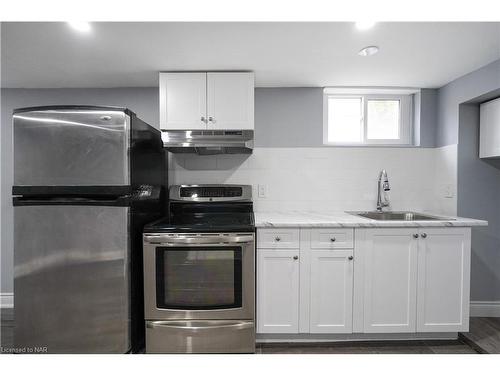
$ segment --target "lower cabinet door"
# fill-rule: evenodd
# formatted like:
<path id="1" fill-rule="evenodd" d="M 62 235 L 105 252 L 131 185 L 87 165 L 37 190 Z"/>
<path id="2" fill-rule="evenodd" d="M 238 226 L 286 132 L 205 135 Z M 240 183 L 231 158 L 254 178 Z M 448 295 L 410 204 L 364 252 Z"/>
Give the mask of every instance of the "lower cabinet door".
<path id="1" fill-rule="evenodd" d="M 310 333 L 352 333 L 352 312 L 353 280 L 353 250 L 311 250 L 310 255 L 311 282 L 310 285 Z"/>
<path id="2" fill-rule="evenodd" d="M 364 266 L 364 296 L 363 300 L 364 332 L 373 333 L 416 332 L 416 301 L 418 229 L 388 228 L 366 229 L 364 244 L 361 245 L 361 251 L 359 255 L 363 257 L 362 262 Z"/>
<path id="3" fill-rule="evenodd" d="M 468 331 L 469 325 L 469 296 L 470 274 L 470 228 L 425 228 L 421 230 L 418 253 L 417 319 L 417 332 L 449 332 Z"/>
<path id="4" fill-rule="evenodd" d="M 299 250 L 257 249 L 257 256 L 258 265 L 257 270 L 257 333 L 298 333 L 299 311 Z"/>

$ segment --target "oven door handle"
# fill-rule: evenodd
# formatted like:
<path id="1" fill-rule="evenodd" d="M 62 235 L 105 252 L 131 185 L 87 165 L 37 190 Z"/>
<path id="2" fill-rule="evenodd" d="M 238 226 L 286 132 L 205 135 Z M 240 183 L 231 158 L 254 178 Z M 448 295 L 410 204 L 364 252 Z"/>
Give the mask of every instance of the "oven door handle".
<path id="1" fill-rule="evenodd" d="M 215 321 L 202 321 L 204 322 L 196 321 L 148 321 L 146 324 L 147 328 L 182 329 L 190 330 L 195 331 L 199 330 L 220 329 L 226 329 L 235 330 L 248 329 L 254 326 L 254 321 L 237 321 L 229 323 L 225 322 Z"/>
<path id="2" fill-rule="evenodd" d="M 209 237 L 199 236 L 181 236 L 171 237 L 160 235 L 154 235 L 144 234 L 144 240 L 150 242 L 159 243 L 167 245 L 187 245 L 222 244 L 240 244 L 249 243 L 254 241 L 253 235 L 220 236 Z"/>

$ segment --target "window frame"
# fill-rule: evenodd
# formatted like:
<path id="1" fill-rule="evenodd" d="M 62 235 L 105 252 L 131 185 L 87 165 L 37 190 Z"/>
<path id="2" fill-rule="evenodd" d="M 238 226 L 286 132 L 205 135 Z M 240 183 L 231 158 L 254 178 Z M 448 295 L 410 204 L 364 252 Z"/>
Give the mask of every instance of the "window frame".
<path id="1" fill-rule="evenodd" d="M 323 96 L 323 145 L 328 146 L 413 146 L 413 94 L 409 92 L 397 92 L 391 93 L 384 90 L 379 93 L 371 90 L 359 91 L 348 90 L 344 93 L 336 90 L 333 92 L 325 88 Z M 331 98 L 361 98 L 362 102 L 361 106 L 362 110 L 361 116 L 362 130 L 362 138 L 361 142 L 351 142 L 329 141 L 328 136 L 329 129 L 328 116 L 328 100 Z M 367 109 L 369 100 L 398 100 L 400 104 L 399 109 L 399 133 L 400 137 L 397 139 L 367 139 L 368 127 Z"/>

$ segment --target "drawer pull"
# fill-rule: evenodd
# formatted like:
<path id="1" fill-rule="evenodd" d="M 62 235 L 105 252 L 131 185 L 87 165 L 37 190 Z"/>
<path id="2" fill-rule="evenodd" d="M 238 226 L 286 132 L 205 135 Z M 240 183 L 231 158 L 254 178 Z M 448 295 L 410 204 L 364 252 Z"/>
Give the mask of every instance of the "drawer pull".
<path id="1" fill-rule="evenodd" d="M 337 240 L 335 239 L 337 238 L 334 237 L 330 238 L 331 243 L 332 242 L 335 242 Z"/>
<path id="2" fill-rule="evenodd" d="M 353 260 L 353 256 L 348 256 L 348 260 Z"/>
<path id="3" fill-rule="evenodd" d="M 279 237 L 275 237 L 275 241 L 277 242 L 281 241 L 281 238 Z"/>
<path id="4" fill-rule="evenodd" d="M 293 256 L 294 261 L 295 260 L 298 260 L 298 256 Z"/>

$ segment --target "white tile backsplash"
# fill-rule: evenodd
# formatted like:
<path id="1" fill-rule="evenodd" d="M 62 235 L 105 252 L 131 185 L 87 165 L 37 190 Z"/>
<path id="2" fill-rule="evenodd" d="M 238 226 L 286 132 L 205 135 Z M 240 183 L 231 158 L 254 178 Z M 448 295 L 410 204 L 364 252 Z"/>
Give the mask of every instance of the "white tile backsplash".
<path id="1" fill-rule="evenodd" d="M 423 148 L 339 148 L 329 147 L 307 148 L 255 148 L 252 155 L 224 155 L 202 156 L 186 154 L 170 154 L 169 180 L 171 184 L 220 183 L 251 184 L 253 188 L 255 211 L 274 210 L 333 210 L 337 211 L 350 210 L 370 210 L 375 209 L 378 173 L 383 167 L 387 170 L 391 186 L 389 194 L 393 210 L 405 209 L 424 210 L 452 214 L 456 213 L 456 199 L 445 198 L 439 193 L 442 185 L 452 183 L 456 191 L 456 146 L 447 146 L 439 149 Z M 259 198 L 257 192 L 257 184 L 267 185 L 267 198 Z"/>

